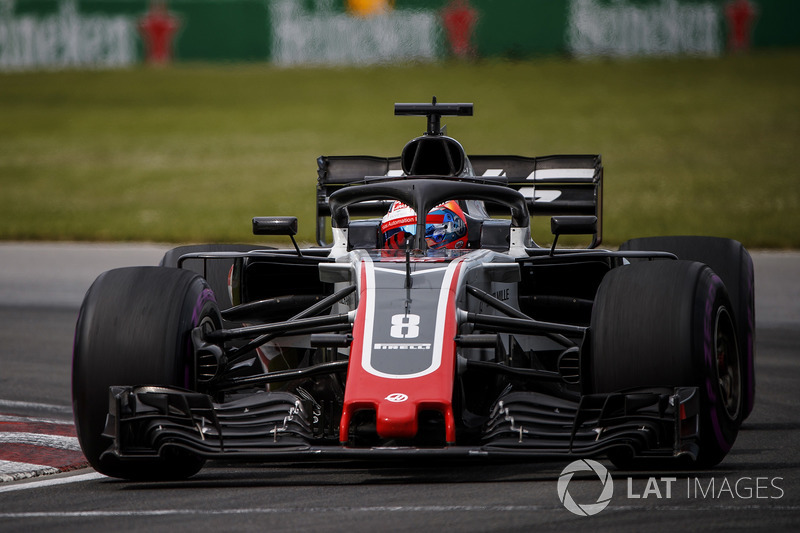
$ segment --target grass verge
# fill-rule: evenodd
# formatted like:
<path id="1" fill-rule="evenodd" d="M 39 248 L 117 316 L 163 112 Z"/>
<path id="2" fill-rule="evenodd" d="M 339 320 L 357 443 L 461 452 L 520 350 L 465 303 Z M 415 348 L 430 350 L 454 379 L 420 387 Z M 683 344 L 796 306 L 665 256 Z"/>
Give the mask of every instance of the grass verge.
<path id="1" fill-rule="evenodd" d="M 537 155 L 560 153 L 601 153 L 605 164 L 605 243 L 612 246 L 630 237 L 665 234 L 702 234 L 732 237 L 751 247 L 800 248 L 800 176 L 796 162 L 800 136 L 800 50 L 789 50 L 711 59 L 651 59 L 620 61 L 575 61 L 547 58 L 524 62 L 486 62 L 343 69 L 280 69 L 264 65 L 180 65 L 165 69 L 138 68 L 124 71 L 0 73 L 0 240 L 90 240 L 175 242 L 252 241 L 248 220 L 255 215 L 298 215 L 301 240 L 313 241 L 316 156 L 339 154 L 396 155 L 406 141 L 424 131 L 422 119 L 392 116 L 393 102 L 438 100 L 475 102 L 475 117 L 448 119 L 449 133 L 461 141 L 469 153 Z M 549 235 L 539 235 L 538 242 L 549 242 Z"/>

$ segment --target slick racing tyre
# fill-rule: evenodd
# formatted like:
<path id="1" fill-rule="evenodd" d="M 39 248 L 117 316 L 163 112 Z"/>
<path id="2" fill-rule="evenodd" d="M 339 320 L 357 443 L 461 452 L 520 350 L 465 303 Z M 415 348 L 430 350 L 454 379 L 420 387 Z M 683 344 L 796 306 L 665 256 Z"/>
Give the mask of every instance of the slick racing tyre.
<path id="1" fill-rule="evenodd" d="M 646 251 L 664 251 L 673 253 L 681 260 L 698 261 L 707 265 L 721 278 L 727 289 L 731 302 L 738 335 L 738 343 L 741 356 L 743 388 L 743 420 L 747 418 L 753 409 L 755 397 L 754 345 L 755 341 L 754 273 L 752 258 L 742 244 L 732 239 L 698 236 L 664 236 L 632 239 L 622 244 L 619 250 Z"/>
<path id="2" fill-rule="evenodd" d="M 87 292 L 78 317 L 75 334 L 72 379 L 73 410 L 78 438 L 87 460 L 97 471 L 109 476 L 132 479 L 177 479 L 189 477 L 201 468 L 204 461 L 196 456 L 173 451 L 168 457 L 119 460 L 110 454 L 102 456 L 112 443 L 111 439 L 102 435 L 109 407 L 109 386 L 162 385 L 192 389 L 194 384 L 191 330 L 204 321 L 210 321 L 218 328 L 221 320 L 213 292 L 203 278 L 190 271 L 159 267 L 133 267 L 113 270 L 101 274 Z"/>
<path id="3" fill-rule="evenodd" d="M 709 467 L 717 464 L 724 458 L 736 438 L 743 414 L 741 368 L 732 308 L 723 281 L 705 264 L 688 261 L 659 260 L 650 262 L 639 262 L 613 269 L 602 281 L 597 294 L 591 320 L 592 338 L 591 373 L 592 389 L 600 394 L 636 388 L 677 387 L 697 387 L 700 395 L 699 444 L 696 466 Z M 637 465 L 611 454 L 610 458 L 618 466 L 628 467 Z"/>

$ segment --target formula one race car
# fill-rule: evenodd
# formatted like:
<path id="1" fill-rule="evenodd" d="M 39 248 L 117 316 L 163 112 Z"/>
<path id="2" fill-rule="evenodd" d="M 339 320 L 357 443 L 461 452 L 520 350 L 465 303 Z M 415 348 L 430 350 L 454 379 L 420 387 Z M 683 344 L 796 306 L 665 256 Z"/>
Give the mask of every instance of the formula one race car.
<path id="1" fill-rule="evenodd" d="M 629 240 L 617 251 L 598 249 L 602 236 L 602 168 L 600 156 L 467 156 L 460 143 L 443 133 L 441 116 L 472 116 L 473 104 L 427 104 L 395 104 L 395 114 L 427 116 L 427 133 L 408 142 L 399 157 L 320 157 L 317 190 L 317 247 L 302 249 L 295 243 L 296 217 L 254 217 L 254 234 L 290 236 L 294 246 L 282 249 L 244 245 L 183 246 L 167 253 L 159 266 L 124 268 L 103 273 L 88 290 L 75 329 L 72 405 L 80 444 L 92 467 L 106 475 L 130 479 L 185 478 L 197 472 L 206 460 L 295 461 L 306 459 L 425 458 L 475 460 L 605 456 L 622 468 L 650 464 L 712 467 L 725 457 L 754 402 L 753 343 L 754 325 L 753 266 L 748 252 L 735 240 L 707 237 L 654 237 Z M 531 238 L 531 216 L 550 216 L 554 245 L 540 248 Z M 586 249 L 556 247 L 559 236 L 575 234 L 590 242 Z"/>

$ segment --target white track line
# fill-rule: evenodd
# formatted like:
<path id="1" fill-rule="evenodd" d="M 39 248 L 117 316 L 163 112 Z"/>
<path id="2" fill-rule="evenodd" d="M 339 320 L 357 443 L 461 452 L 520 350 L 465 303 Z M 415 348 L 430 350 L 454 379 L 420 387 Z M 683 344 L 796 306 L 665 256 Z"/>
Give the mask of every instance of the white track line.
<path id="1" fill-rule="evenodd" d="M 16 474 L 25 472 L 40 471 L 46 470 L 50 473 L 56 473 L 60 471 L 57 468 L 31 463 L 10 461 L 0 460 L 0 481 L 6 481 L 6 477 L 11 477 Z"/>
<path id="2" fill-rule="evenodd" d="M 24 444 L 75 451 L 81 450 L 77 437 L 72 437 L 24 432 L 0 432 L 0 444 L 8 443 Z"/>
<path id="3" fill-rule="evenodd" d="M 554 511 L 564 511 L 563 506 L 491 505 L 447 505 L 405 506 L 392 506 L 350 507 L 276 507 L 220 509 L 185 509 L 118 510 L 66 511 L 16 512 L 0 512 L 0 519 L 23 518 L 113 518 L 167 516 L 211 516 L 261 514 L 312 513 L 363 513 L 432 512 L 436 513 L 447 512 L 476 512 L 483 513 L 492 512 L 511 513 Z M 684 506 L 669 505 L 665 506 L 609 506 L 605 512 L 646 511 L 713 512 L 728 511 L 740 511 L 749 512 L 759 509 L 783 512 L 795 512 L 800 510 L 800 506 L 745 505 L 739 506 L 727 504 L 722 505 Z"/>
<path id="4" fill-rule="evenodd" d="M 43 418 L 32 416 L 26 416 L 10 415 L 0 414 L 0 422 L 34 422 L 51 424 L 62 425 L 74 425 L 73 420 L 68 420 L 47 418 Z"/>
<path id="5" fill-rule="evenodd" d="M 47 479 L 4 486 L 0 485 L 0 493 L 39 488 L 58 485 L 73 483 L 106 478 L 106 476 L 95 472 L 65 477 L 60 477 Z M 7 516 L 14 513 L 9 513 L 1 516 Z"/>
<path id="6" fill-rule="evenodd" d="M 68 406 L 31 402 L 7 400 L 0 399 L 0 409 L 30 409 L 52 413 L 56 413 L 72 415 L 72 408 Z"/>

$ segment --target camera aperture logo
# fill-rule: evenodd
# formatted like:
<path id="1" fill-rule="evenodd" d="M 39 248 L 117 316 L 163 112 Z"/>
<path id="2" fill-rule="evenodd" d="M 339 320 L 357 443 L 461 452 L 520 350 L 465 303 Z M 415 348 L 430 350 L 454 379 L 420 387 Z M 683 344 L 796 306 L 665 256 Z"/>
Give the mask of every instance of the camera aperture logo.
<path id="1" fill-rule="evenodd" d="M 561 473 L 558 480 L 557 491 L 560 500 L 567 510 L 579 516 L 591 516 L 600 512 L 608 506 L 613 495 L 613 481 L 606 467 L 596 461 L 589 459 L 581 459 L 568 464 Z M 569 485 L 575 472 L 595 472 L 602 485 L 602 489 L 596 501 L 592 503 L 576 503 L 569 491 Z"/>

